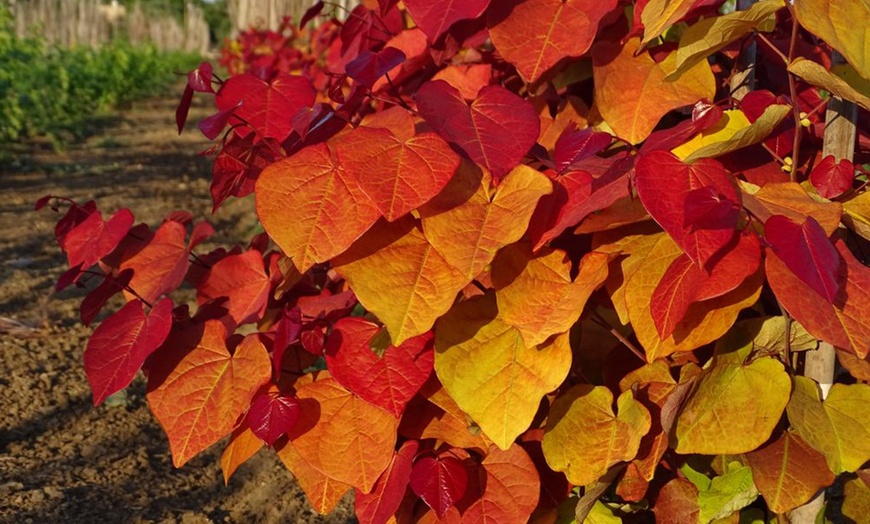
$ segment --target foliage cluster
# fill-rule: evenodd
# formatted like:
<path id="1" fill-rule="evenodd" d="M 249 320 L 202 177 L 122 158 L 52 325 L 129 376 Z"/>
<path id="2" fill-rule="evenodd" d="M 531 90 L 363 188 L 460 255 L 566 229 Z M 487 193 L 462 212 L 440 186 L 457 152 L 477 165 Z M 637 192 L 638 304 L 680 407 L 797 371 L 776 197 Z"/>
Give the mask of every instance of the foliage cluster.
<path id="1" fill-rule="evenodd" d="M 867 190 L 868 33 L 864 0 L 762 0 L 743 10 L 724 14 L 718 1 L 491 0 L 369 0 L 353 10 L 343 24 L 328 20 L 319 30 L 247 33 L 230 53 L 232 76 L 219 80 L 206 62 L 191 72 L 176 118 L 181 131 L 193 96 L 214 96 L 216 112 L 198 126 L 215 143 L 212 191 L 215 210 L 229 198 L 253 197 L 264 232 L 242 247 L 197 250 L 213 228 L 180 211 L 152 229 L 123 208 L 105 219 L 95 205 L 46 196 L 37 206 L 67 207 L 55 231 L 71 267 L 57 286 L 89 286 L 80 314 L 90 324 L 110 297 L 121 291 L 128 302 L 96 328 L 83 357 L 96 405 L 128 384 L 141 367 L 146 373 L 148 403 L 166 433 L 177 466 L 229 434 L 221 462 L 226 476 L 264 446 L 276 450 L 319 512 L 327 512 L 351 489 L 360 522 L 680 522 L 770 522 L 838 481 L 846 493 L 842 513 L 860 522 L 870 494 L 870 321 L 870 272 L 863 255 L 870 246 L 870 194 Z M 830 385 L 801 375 L 802 355 L 823 342 L 834 345 L 843 370 Z M 824 116 L 845 99 L 858 104 L 857 133 L 833 144 Z M 184 284 L 196 289 L 196 304 L 175 304 L 172 293 Z M 320 2 L 303 17 L 302 26 L 322 12 Z"/>
<path id="2" fill-rule="evenodd" d="M 0 143 L 38 135 L 48 135 L 55 139 L 80 136 L 88 119 L 101 111 L 146 97 L 166 93 L 175 81 L 171 72 L 188 70 L 196 64 L 197 58 L 187 54 L 162 52 L 152 47 L 133 47 L 119 41 L 98 49 L 79 48 L 67 49 L 49 45 L 39 38 L 18 38 L 15 34 L 8 10 L 2 8 L 0 14 L 0 92 Z"/>

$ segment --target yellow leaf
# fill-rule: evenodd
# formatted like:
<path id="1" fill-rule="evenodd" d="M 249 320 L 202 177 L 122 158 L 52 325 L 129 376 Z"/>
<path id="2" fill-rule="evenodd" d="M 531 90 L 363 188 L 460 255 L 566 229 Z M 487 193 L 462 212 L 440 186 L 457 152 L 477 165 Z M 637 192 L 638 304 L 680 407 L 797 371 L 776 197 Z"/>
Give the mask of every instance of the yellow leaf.
<path id="1" fill-rule="evenodd" d="M 828 465 L 835 474 L 857 471 L 870 457 L 870 412 L 867 408 L 870 403 L 870 386 L 863 384 L 833 384 L 825 401 L 820 400 L 818 384 L 811 379 L 796 375 L 793 395 L 787 409 L 789 421 L 799 436 L 807 443 L 825 456 Z"/>
<path id="2" fill-rule="evenodd" d="M 676 54 L 672 52 L 661 62 L 656 62 L 646 51 L 638 53 L 640 41 L 633 37 L 621 49 L 614 43 L 602 42 L 593 47 L 593 73 L 596 105 L 604 119 L 619 137 L 635 145 L 647 138 L 661 118 L 671 110 L 693 104 L 703 98 L 714 99 L 716 84 L 711 68 L 706 62 L 699 62 L 690 68 L 676 80 L 670 81 L 665 77 L 675 69 Z"/>
<path id="3" fill-rule="evenodd" d="M 637 337 L 644 348 L 648 362 L 682 351 L 690 351 L 720 338 L 735 322 L 740 311 L 756 302 L 759 297 L 764 276 L 761 270 L 749 277 L 737 288 L 724 295 L 690 305 L 683 319 L 666 339 L 661 339 L 651 314 L 650 306 L 652 294 L 671 263 L 684 252 L 667 234 L 662 234 L 649 251 L 637 253 L 629 256 L 641 258 L 636 269 L 627 279 L 625 290 L 625 300 L 630 321 Z"/>
<path id="4" fill-rule="evenodd" d="M 842 54 L 861 76 L 870 80 L 870 26 L 867 22 L 870 18 L 870 3 L 866 0 L 794 0 L 794 12 L 801 26 L 819 37 Z"/>
<path id="5" fill-rule="evenodd" d="M 529 221 L 540 197 L 552 192 L 552 182 L 542 173 L 525 165 L 518 165 L 502 180 L 497 188 L 491 187 L 491 177 L 488 172 L 481 173 L 481 169 L 471 161 L 463 160 L 459 169 L 444 191 L 419 210 L 424 234 L 433 247 L 440 253 L 470 281 L 481 273 L 493 259 L 498 249 L 517 241 L 527 229 Z"/>
<path id="6" fill-rule="evenodd" d="M 671 151 L 687 163 L 691 163 L 701 158 L 712 157 L 717 157 L 763 141 L 790 112 L 791 108 L 785 105 L 774 104 L 767 107 L 759 118 L 754 122 L 750 124 L 749 120 L 741 110 L 726 110 L 716 125 L 700 133 L 684 144 Z"/>
<path id="7" fill-rule="evenodd" d="M 426 240 L 415 219 L 408 216 L 392 223 L 380 221 L 347 251 L 334 260 L 335 270 L 346 279 L 362 305 L 373 313 L 385 324 L 393 345 L 401 345 L 405 340 L 426 332 L 431 328 L 435 320 L 449 309 L 459 291 L 467 284 L 468 280 L 454 267 Z"/>
<path id="8" fill-rule="evenodd" d="M 669 27 L 683 18 L 690 10 L 697 0 L 650 0 L 646 5 L 641 13 L 641 18 L 644 28 L 643 40 L 640 44 L 644 45 L 660 35 Z"/>
<path id="9" fill-rule="evenodd" d="M 807 192 L 798 184 L 793 182 L 769 183 L 760 188 L 739 180 L 738 182 L 743 192 L 743 204 L 753 215 L 763 222 L 773 215 L 783 215 L 800 223 L 804 221 L 806 216 L 812 216 L 822 227 L 828 236 L 838 228 L 842 214 L 843 206 L 836 202 L 820 202 L 811 198 Z"/>
<path id="10" fill-rule="evenodd" d="M 867 80 L 855 73 L 853 68 L 849 67 L 839 69 L 842 76 L 830 72 L 816 62 L 798 57 L 788 67 L 788 71 L 799 76 L 809 83 L 822 88 L 844 99 L 852 101 L 870 111 L 870 91 Z"/>
<path id="11" fill-rule="evenodd" d="M 842 510 L 844 516 L 850 519 L 854 522 L 861 522 L 870 512 L 870 474 L 866 471 L 860 471 L 858 477 L 846 481 L 844 487 L 844 500 Z"/>
<path id="12" fill-rule="evenodd" d="M 493 264 L 492 278 L 496 293 L 500 318 L 507 324 L 516 327 L 529 347 L 540 344 L 552 335 L 566 332 L 578 320 L 589 297 L 607 278 L 609 255 L 590 251 L 581 259 L 579 274 L 573 282 L 570 277 L 571 263 L 564 251 L 551 249 L 542 249 L 537 256 L 533 255 L 530 244 L 515 244 L 502 249 Z"/>
<path id="13" fill-rule="evenodd" d="M 780 362 L 770 357 L 759 358 L 746 365 L 742 364 L 744 357 L 732 358 L 740 351 L 735 348 L 728 353 L 717 354 L 712 361 L 712 366 L 705 370 L 676 421 L 675 430 L 676 442 L 674 448 L 680 454 L 704 454 L 708 455 L 745 453 L 756 449 L 770 437 L 788 403 L 791 385 L 789 376 Z M 750 344 L 741 349 L 751 349 Z"/>
<path id="14" fill-rule="evenodd" d="M 542 442 L 542 448 L 547 464 L 555 470 L 564 472 L 571 483 L 577 485 L 588 485 L 603 476 L 611 466 L 620 462 L 632 460 L 637 455 L 641 439 L 651 429 L 651 416 L 642 404 L 635 400 L 631 391 L 622 392 L 617 401 L 617 415 L 612 414 L 613 395 L 606 386 L 576 385 L 555 400 L 551 408 Z"/>
<path id="15" fill-rule="evenodd" d="M 595 251 L 616 255 L 630 255 L 634 253 L 647 253 L 665 233 L 660 231 L 656 225 L 655 230 L 651 229 L 643 234 L 638 231 L 613 230 L 596 233 L 593 238 L 592 246 Z M 625 285 L 629 277 L 640 265 L 645 257 L 639 256 L 624 256 L 617 262 L 613 262 L 612 267 L 604 285 L 610 297 L 620 321 L 624 325 L 629 324 L 628 310 L 625 298 Z"/>
<path id="16" fill-rule="evenodd" d="M 785 5 L 784 0 L 762 0 L 751 5 L 749 9 L 736 11 L 728 14 L 707 18 L 696 23 L 682 33 L 676 53 L 676 69 L 669 77 L 676 78 L 697 62 L 705 59 L 720 49 L 736 41 L 754 31 L 772 31 L 775 26 L 775 19 L 774 14 Z"/>
<path id="17" fill-rule="evenodd" d="M 567 333 L 538 346 L 526 346 L 518 331 L 499 318 L 494 296 L 488 294 L 458 304 L 437 322 L 435 330 L 435 370 L 444 387 L 460 408 L 470 416 L 499 448 L 507 450 L 516 438 L 529 427 L 544 395 L 556 389 L 566 377 L 571 365 L 571 351 Z"/>
<path id="18" fill-rule="evenodd" d="M 843 202 L 843 209 L 845 213 L 842 218 L 844 223 L 857 234 L 870 241 L 870 192 L 865 191 Z"/>

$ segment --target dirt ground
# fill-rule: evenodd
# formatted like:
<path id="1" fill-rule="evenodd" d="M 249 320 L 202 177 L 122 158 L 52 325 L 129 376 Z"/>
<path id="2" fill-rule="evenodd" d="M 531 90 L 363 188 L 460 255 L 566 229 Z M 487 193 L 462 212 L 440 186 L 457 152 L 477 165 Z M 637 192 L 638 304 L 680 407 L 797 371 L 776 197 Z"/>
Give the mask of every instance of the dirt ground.
<path id="1" fill-rule="evenodd" d="M 71 289 L 55 294 L 52 285 L 67 266 L 52 234 L 57 215 L 48 209 L 33 213 L 33 203 L 44 194 L 63 195 L 82 202 L 94 198 L 104 215 L 129 206 L 138 220 L 155 226 L 172 210 L 189 210 L 198 218 L 208 218 L 218 231 L 212 243 L 226 245 L 249 237 L 254 223 L 251 199 L 230 201 L 213 217 L 209 192 L 210 161 L 195 154 L 208 146 L 194 125 L 209 110 L 204 104 L 193 108 L 187 131 L 180 138 L 174 130 L 174 99 L 149 101 L 101 120 L 97 134 L 58 153 L 46 142 L 35 141 L 0 154 L 0 219 L 0 523 L 128 523 L 151 522 L 203 523 L 244 522 L 330 523 L 353 522 L 349 495 L 331 516 L 321 517 L 313 512 L 290 474 L 271 451 L 264 450 L 239 469 L 226 487 L 218 464 L 222 445 L 213 446 L 179 470 L 172 466 L 167 439 L 146 406 L 142 374 L 123 395 L 94 409 L 82 365 L 82 354 L 91 329 L 81 325 L 77 312 L 82 290 Z"/>

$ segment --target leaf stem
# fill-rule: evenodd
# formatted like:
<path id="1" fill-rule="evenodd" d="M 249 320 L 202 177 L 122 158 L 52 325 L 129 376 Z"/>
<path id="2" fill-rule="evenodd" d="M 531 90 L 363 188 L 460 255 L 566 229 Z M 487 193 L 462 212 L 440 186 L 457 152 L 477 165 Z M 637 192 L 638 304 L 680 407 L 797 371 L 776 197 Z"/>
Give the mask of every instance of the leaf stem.
<path id="1" fill-rule="evenodd" d="M 612 335 L 621 343 L 626 347 L 646 365 L 647 360 L 643 353 L 630 341 L 624 336 L 603 317 L 598 312 L 593 310 L 592 313 L 592 320 L 604 328 L 609 330 Z"/>
<path id="2" fill-rule="evenodd" d="M 797 177 L 797 170 L 800 164 L 799 159 L 799 149 L 802 136 L 802 129 L 800 111 L 800 106 L 797 93 L 795 76 L 792 72 L 787 72 L 790 95 L 792 102 L 792 111 L 795 124 L 795 131 L 793 144 L 791 172 L 789 173 L 791 182 L 795 182 Z M 799 27 L 797 18 L 792 11 L 792 18 L 793 22 L 789 47 L 789 51 L 787 63 L 790 64 L 793 59 L 794 55 Z"/>

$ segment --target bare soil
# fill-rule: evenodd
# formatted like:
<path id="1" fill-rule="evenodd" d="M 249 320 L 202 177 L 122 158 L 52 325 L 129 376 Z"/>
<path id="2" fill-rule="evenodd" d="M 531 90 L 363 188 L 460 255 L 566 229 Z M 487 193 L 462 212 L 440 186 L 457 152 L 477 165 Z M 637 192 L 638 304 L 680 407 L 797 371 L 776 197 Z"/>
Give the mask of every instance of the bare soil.
<path id="1" fill-rule="evenodd" d="M 104 215 L 125 206 L 132 210 L 138 221 L 156 225 L 170 212 L 183 209 L 212 222 L 218 232 L 210 242 L 227 246 L 249 239 L 256 225 L 251 199 L 231 200 L 215 215 L 211 215 L 210 160 L 196 154 L 209 146 L 193 125 L 209 111 L 204 105 L 194 106 L 188 128 L 179 138 L 174 127 L 174 99 L 148 101 L 102 119 L 97 134 L 58 153 L 48 142 L 33 141 L 0 153 L 0 268 L 0 523 L 117 523 L 163 522 L 172 523 L 242 522 L 335 523 L 352 521 L 350 495 L 330 517 L 314 514 L 291 475 L 272 452 L 265 449 L 238 470 L 226 487 L 218 462 L 223 445 L 214 446 L 180 469 L 173 468 L 166 438 L 147 407 L 141 373 L 124 394 L 94 409 L 82 364 L 82 355 L 91 329 L 80 325 L 77 307 L 85 291 L 74 288 L 54 294 L 53 283 L 66 268 L 65 259 L 54 241 L 53 228 L 58 216 L 49 209 L 33 212 L 34 201 L 46 194 L 66 196 L 81 202 L 94 198 Z"/>

